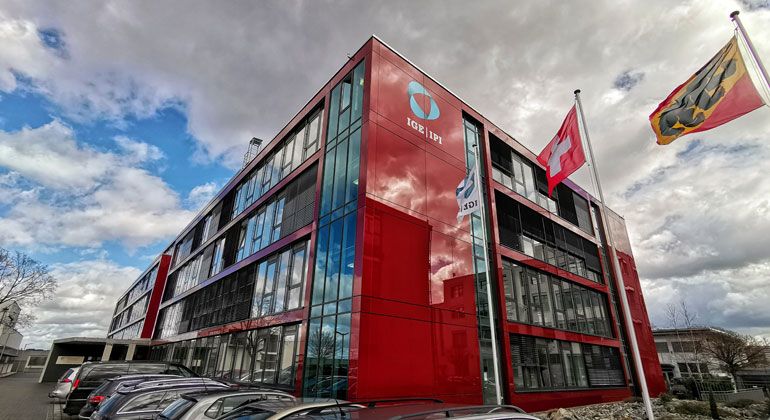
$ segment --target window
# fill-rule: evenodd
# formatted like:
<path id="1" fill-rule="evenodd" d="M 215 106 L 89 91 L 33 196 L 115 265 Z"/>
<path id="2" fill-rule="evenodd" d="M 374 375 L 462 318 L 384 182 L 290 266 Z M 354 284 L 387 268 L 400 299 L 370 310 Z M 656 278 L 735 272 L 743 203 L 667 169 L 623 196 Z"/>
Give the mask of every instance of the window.
<path id="1" fill-rule="evenodd" d="M 236 187 L 233 197 L 233 206 L 231 219 L 237 216 L 300 166 L 306 160 L 317 151 L 322 109 L 311 113 L 310 116 L 298 123 L 297 127 L 260 162 L 259 166 Z"/>
<path id="2" fill-rule="evenodd" d="M 363 101 L 365 63 L 361 62 L 331 91 L 321 194 L 314 279 L 311 300 L 311 318 L 308 333 L 308 350 L 303 394 L 307 396 L 345 398 L 347 389 L 347 371 L 350 325 L 350 301 L 355 255 L 356 216 L 360 167 L 361 111 Z"/>
<path id="3" fill-rule="evenodd" d="M 511 351 L 514 383 L 518 392 L 533 390 L 544 391 L 577 388 L 613 387 L 625 385 L 623 371 L 620 365 L 619 353 L 616 348 L 576 343 L 558 340 L 539 338 L 514 334 L 510 334 Z"/>
<path id="4" fill-rule="evenodd" d="M 236 260 L 239 261 L 266 247 L 270 244 L 290 234 L 312 222 L 315 202 L 315 188 L 316 172 L 315 167 L 311 167 L 279 192 L 276 198 L 267 202 L 253 212 L 251 216 L 241 222 Z"/>
<path id="5" fill-rule="evenodd" d="M 148 411 L 152 411 L 156 410 L 165 394 L 165 391 L 144 394 L 137 396 L 127 403 L 120 409 L 120 413 L 124 413 Z"/>
<path id="6" fill-rule="evenodd" d="M 191 363 L 196 373 L 207 376 L 218 376 L 225 377 L 237 383 L 254 383 L 277 384 L 289 387 L 293 386 L 296 369 L 298 324 L 273 327 L 184 341 L 153 347 L 150 353 L 151 360 L 161 360 L 168 359 L 170 354 L 178 353 L 176 349 L 183 349 L 193 356 Z"/>
<path id="7" fill-rule="evenodd" d="M 527 255 L 595 282 L 602 283 L 601 268 L 597 246 L 591 241 L 545 218 L 540 214 L 502 194 L 496 192 L 496 203 L 500 224 L 500 241 L 502 245 L 515 249 Z"/>
<path id="8" fill-rule="evenodd" d="M 280 251 L 257 264 L 257 274 L 251 316 L 256 317 L 298 308 L 302 305 L 300 297 L 304 282 L 304 273 L 307 267 L 306 254 L 307 242 L 303 241 L 299 244 L 287 249 Z"/>
<path id="9" fill-rule="evenodd" d="M 223 258 L 225 243 L 225 237 L 216 242 L 211 262 L 211 271 L 210 275 L 212 276 L 219 273 L 223 267 Z"/>
<path id="10" fill-rule="evenodd" d="M 671 344 L 674 353 L 695 353 L 695 347 L 691 341 L 672 341 Z"/>
<path id="11" fill-rule="evenodd" d="M 542 272 L 520 266 L 508 260 L 503 260 L 503 278 L 506 297 L 506 312 L 509 321 L 574 331 L 588 334 L 612 337 L 612 333 L 606 307 L 606 297 L 601 293 Z"/>

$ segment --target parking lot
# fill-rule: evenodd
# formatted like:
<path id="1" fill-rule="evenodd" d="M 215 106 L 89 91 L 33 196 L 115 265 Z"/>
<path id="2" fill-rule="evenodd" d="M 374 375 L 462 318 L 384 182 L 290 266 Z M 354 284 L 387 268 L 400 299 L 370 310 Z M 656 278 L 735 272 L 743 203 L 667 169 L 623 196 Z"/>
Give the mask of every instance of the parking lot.
<path id="1" fill-rule="evenodd" d="M 52 383 L 37 383 L 39 373 L 18 373 L 8 377 L 0 378 L 0 420 L 55 420 L 76 418 L 61 414 L 61 405 L 54 403 L 47 396 L 53 385 Z"/>

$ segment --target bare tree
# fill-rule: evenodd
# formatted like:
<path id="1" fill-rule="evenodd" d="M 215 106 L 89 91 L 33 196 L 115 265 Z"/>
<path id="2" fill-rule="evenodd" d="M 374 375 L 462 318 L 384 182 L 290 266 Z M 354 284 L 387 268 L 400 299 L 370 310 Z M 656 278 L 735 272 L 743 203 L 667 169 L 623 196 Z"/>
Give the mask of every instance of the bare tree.
<path id="1" fill-rule="evenodd" d="M 0 305 L 14 301 L 21 306 L 34 305 L 51 298 L 57 286 L 55 279 L 50 274 L 47 266 L 18 251 L 9 251 L 0 247 Z M 32 314 L 26 314 L 17 321 L 23 324 L 32 322 Z"/>
<path id="2" fill-rule="evenodd" d="M 686 329 L 689 346 L 693 355 L 692 359 L 685 357 L 683 360 L 689 374 L 696 373 L 701 374 L 703 373 L 700 355 L 702 354 L 702 345 L 693 332 L 693 328 L 697 328 L 697 321 L 698 317 L 697 313 L 692 311 L 684 300 L 680 300 L 678 304 L 669 303 L 666 307 L 666 316 L 671 327 L 676 330 L 676 336 L 680 343 L 684 342 L 680 333 L 681 328 Z M 690 359 L 695 361 L 695 366 L 691 366 Z M 675 358 L 680 361 L 679 357 Z M 692 371 L 695 367 L 695 372 Z"/>
<path id="3" fill-rule="evenodd" d="M 767 340 L 759 339 L 749 335 L 743 335 L 733 331 L 721 330 L 709 332 L 703 343 L 703 349 L 704 353 L 710 356 L 718 362 L 723 370 L 731 375 L 735 384 L 737 385 L 737 373 L 742 370 L 765 366 L 768 362 L 765 355 L 767 350 L 768 344 Z"/>

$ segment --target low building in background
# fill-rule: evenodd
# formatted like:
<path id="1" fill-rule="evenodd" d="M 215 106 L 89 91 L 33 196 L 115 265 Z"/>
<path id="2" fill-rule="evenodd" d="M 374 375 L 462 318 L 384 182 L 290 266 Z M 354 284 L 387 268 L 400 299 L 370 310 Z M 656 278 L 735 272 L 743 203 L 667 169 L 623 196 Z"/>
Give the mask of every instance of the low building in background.
<path id="1" fill-rule="evenodd" d="M 721 368 L 720 362 L 708 354 L 704 348 L 710 334 L 725 334 L 722 329 L 711 327 L 656 329 L 653 332 L 655 344 L 662 370 L 666 380 L 669 385 L 674 378 L 693 378 L 698 380 L 713 379 L 728 379 L 733 382 L 732 376 Z M 739 371 L 736 376 L 738 381 L 735 385 L 737 389 L 758 388 L 770 388 L 770 347 L 765 350 L 765 366 Z"/>
<path id="2" fill-rule="evenodd" d="M 532 411 L 617 400 L 637 394 L 639 380 L 646 380 L 652 396 L 666 390 L 623 217 L 611 212 L 603 221 L 595 198 L 575 183 L 564 181 L 549 198 L 544 168 L 533 153 L 382 41 L 372 36 L 291 120 L 233 177 L 117 302 L 108 337 L 151 338 L 150 358 L 184 363 L 199 374 L 283 387 L 298 395 L 356 400 L 401 397 L 437 397 L 453 403 L 493 403 L 498 386 L 505 401 Z M 473 151 L 480 151 L 484 211 L 457 221 L 456 187 L 475 163 Z M 620 289 L 611 269 L 605 237 L 612 230 L 626 287 Z M 627 346 L 629 333 L 637 335 L 646 377 L 633 369 Z M 619 292 L 627 295 L 634 323 L 630 333 L 623 325 Z M 482 222 L 489 226 L 487 254 L 481 232 Z"/>
<path id="3" fill-rule="evenodd" d="M 14 363 L 18 357 L 23 335 L 18 332 L 15 328 L 17 324 L 21 310 L 20 306 L 14 301 L 8 301 L 0 305 L 0 375 L 4 375 L 13 372 Z"/>
<path id="4" fill-rule="evenodd" d="M 78 366 L 85 362 L 103 361 L 138 360 L 146 360 L 149 352 L 149 340 L 138 339 L 134 340 L 112 339 L 84 337 L 71 337 L 58 339 L 53 341 L 44 366 L 40 373 L 39 382 L 54 382 L 69 368 Z"/>
<path id="5" fill-rule="evenodd" d="M 726 377 L 730 375 L 720 369 L 718 362 L 705 353 L 703 344 L 710 333 L 722 333 L 719 329 L 707 327 L 690 328 L 655 329 L 653 332 L 656 349 L 663 373 L 668 382 L 675 378 L 694 378 L 699 379 L 712 376 L 719 376 Z"/>
<path id="6" fill-rule="evenodd" d="M 24 349 L 20 351 L 14 363 L 13 372 L 41 372 L 45 366 L 47 358 L 48 358 L 49 350 L 37 349 Z"/>

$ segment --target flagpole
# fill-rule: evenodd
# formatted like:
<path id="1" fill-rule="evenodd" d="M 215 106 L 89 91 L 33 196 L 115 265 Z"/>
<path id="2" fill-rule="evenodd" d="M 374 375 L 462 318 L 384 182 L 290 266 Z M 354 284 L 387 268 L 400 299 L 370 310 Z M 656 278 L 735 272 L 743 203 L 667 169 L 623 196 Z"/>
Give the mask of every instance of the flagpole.
<path id="1" fill-rule="evenodd" d="M 485 268 L 486 286 L 486 290 L 488 305 L 488 311 L 490 323 L 490 337 L 492 344 L 493 368 L 495 379 L 495 388 L 497 404 L 503 404 L 504 402 L 501 390 L 501 381 L 498 357 L 498 345 L 495 319 L 494 315 L 495 309 L 489 272 L 490 266 L 488 259 L 489 254 L 488 249 L 484 206 L 484 190 L 481 181 L 480 168 L 481 170 L 481 161 L 480 156 L 477 152 L 478 141 L 473 146 L 474 163 L 476 166 L 474 182 L 479 189 L 480 219 L 482 230 L 482 236 Z M 469 221 L 471 221 L 471 231 L 472 229 L 472 212 L 469 216 Z M 483 377 L 482 379 L 482 392 L 483 390 Z"/>
<path id="2" fill-rule="evenodd" d="M 615 248 L 612 231 L 609 225 L 610 222 L 608 217 L 605 202 L 596 164 L 580 98 L 580 90 L 575 90 L 574 92 L 591 161 L 592 174 L 595 180 L 599 196 L 601 213 L 607 236 L 612 261 L 613 271 L 619 287 L 619 293 L 621 300 L 621 304 L 633 361 L 639 378 L 639 383 L 646 412 L 649 420 L 654 420 L 654 416 L 643 367 L 637 341 L 632 317 L 630 311 L 624 282 Z"/>
<path id="3" fill-rule="evenodd" d="M 739 17 L 739 11 L 733 11 L 730 15 L 731 18 L 736 25 L 741 35 L 746 42 L 750 53 L 757 64 L 766 84 L 769 89 L 770 87 L 770 77 L 764 65 L 758 55 L 755 48 L 744 27 Z"/>

